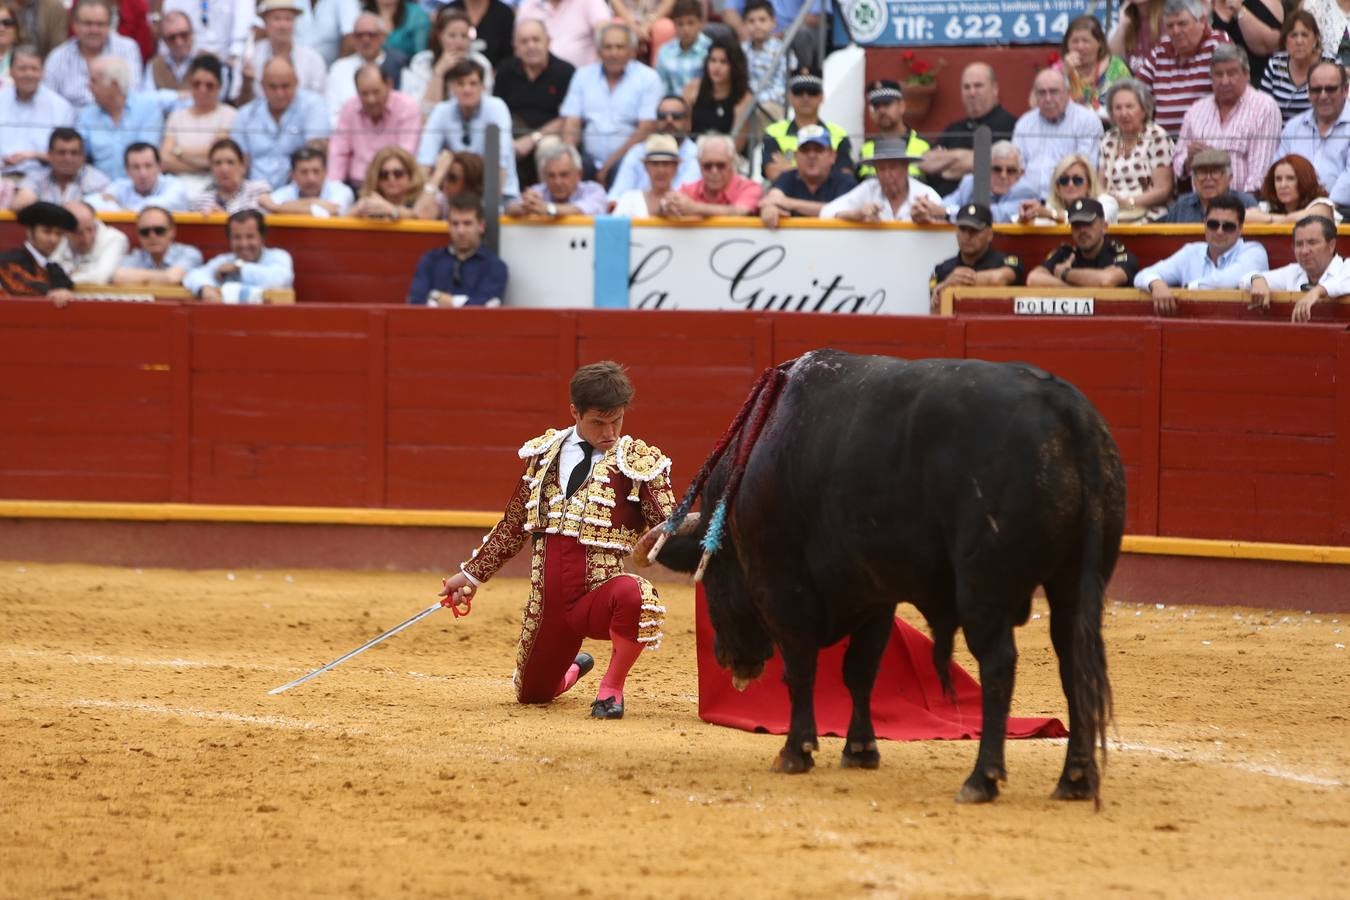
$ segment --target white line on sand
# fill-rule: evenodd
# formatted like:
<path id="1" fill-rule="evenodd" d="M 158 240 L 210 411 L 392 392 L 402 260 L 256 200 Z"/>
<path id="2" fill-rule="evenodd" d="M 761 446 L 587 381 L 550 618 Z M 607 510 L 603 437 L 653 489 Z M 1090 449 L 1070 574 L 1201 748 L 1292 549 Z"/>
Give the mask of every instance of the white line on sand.
<path id="1" fill-rule="evenodd" d="M 90 699 L 79 699 L 72 702 L 74 707 L 115 709 L 159 715 L 173 716 L 288 729 L 324 731 L 351 734 L 363 734 L 362 730 L 329 725 L 289 717 L 269 715 L 251 715 L 225 711 L 197 709 L 139 702 Z"/>
<path id="2" fill-rule="evenodd" d="M 1110 743 L 1111 749 L 1126 752 L 1143 752 L 1174 760 L 1216 765 L 1307 784 L 1326 787 L 1343 787 L 1344 783 L 1338 780 L 1288 769 L 1282 767 L 1243 759 L 1199 749 L 1181 749 L 1154 745 L 1115 741 Z"/>

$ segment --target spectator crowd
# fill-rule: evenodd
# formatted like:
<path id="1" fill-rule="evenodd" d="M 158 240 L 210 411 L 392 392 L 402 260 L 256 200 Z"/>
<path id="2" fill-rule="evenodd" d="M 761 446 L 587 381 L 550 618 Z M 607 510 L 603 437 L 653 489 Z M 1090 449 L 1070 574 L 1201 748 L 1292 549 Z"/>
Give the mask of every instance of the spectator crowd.
<path id="1" fill-rule="evenodd" d="M 805 0 L 452 0 L 165 0 L 153 16 L 141 0 L 0 0 L 0 206 L 20 211 L 39 203 L 46 228 L 75 223 L 51 254 L 33 249 L 41 269 L 55 263 L 76 283 L 178 283 L 203 299 L 250 302 L 261 290 L 293 283 L 289 256 L 266 245 L 266 214 L 447 222 L 448 247 L 417 267 L 411 303 L 500 303 L 508 273 L 480 241 L 486 216 L 622 215 L 640 217 L 757 216 L 771 229 L 788 217 L 957 224 L 959 234 L 983 221 L 1072 226 L 1075 241 L 1039 267 L 939 268 L 934 286 L 988 271 L 1026 283 L 1127 284 L 1143 277 L 1161 312 L 1175 307 L 1167 288 L 1210 279 L 1202 264 L 1261 272 L 1254 253 L 1224 250 L 1142 269 L 1113 238 L 1079 243 L 1077 226 L 1123 222 L 1200 222 L 1226 239 L 1235 203 L 1238 231 L 1249 222 L 1337 222 L 1350 200 L 1350 114 L 1346 111 L 1350 15 L 1329 1 L 1307 0 L 1287 13 L 1280 0 L 1136 0 L 1123 4 L 1109 34 L 1092 15 L 1070 21 L 1056 62 L 1036 74 L 1028 112 L 1016 118 L 1002 106 L 995 67 L 973 62 L 959 76 L 965 116 L 926 140 L 905 123 L 904 85 L 884 78 L 866 85 L 867 134 L 854 135 L 823 117 L 822 49 L 808 26 L 786 47 L 781 35 Z M 175 214 L 187 211 L 226 213 L 232 253 L 210 260 L 174 241 Z M 989 203 L 975 203 L 974 134 L 981 125 L 993 131 Z M 112 209 L 138 213 L 135 249 L 96 215 Z M 809 27 L 821 14 L 819 0 L 805 15 Z M 490 126 L 500 137 L 488 158 Z"/>

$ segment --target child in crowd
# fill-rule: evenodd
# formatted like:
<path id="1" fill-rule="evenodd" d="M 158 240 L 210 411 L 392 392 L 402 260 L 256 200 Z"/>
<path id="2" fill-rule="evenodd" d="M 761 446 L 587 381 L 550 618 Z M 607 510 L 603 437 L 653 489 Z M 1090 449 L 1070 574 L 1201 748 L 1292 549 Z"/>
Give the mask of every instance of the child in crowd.
<path id="1" fill-rule="evenodd" d="M 655 67 L 663 82 L 666 94 L 680 95 L 686 83 L 700 75 L 711 40 L 702 30 L 705 23 L 702 0 L 677 0 L 672 11 L 676 38 L 661 46 L 657 53 Z"/>
<path id="2" fill-rule="evenodd" d="M 748 63 L 751 90 L 757 90 L 756 98 L 761 110 L 769 121 L 775 121 L 784 117 L 785 109 L 786 74 L 788 70 L 790 51 L 785 50 L 782 40 L 775 36 L 777 25 L 773 5 L 767 0 L 749 0 L 745 6 L 743 22 L 750 38 L 741 43 Z M 795 60 L 792 64 L 795 71 Z"/>

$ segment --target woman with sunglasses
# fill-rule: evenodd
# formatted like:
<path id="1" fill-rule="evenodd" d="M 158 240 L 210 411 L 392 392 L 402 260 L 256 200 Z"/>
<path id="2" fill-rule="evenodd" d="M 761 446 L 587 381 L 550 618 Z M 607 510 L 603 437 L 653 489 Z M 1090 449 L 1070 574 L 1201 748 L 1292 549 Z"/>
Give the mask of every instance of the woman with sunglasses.
<path id="1" fill-rule="evenodd" d="M 358 200 L 348 211 L 349 216 L 393 221 L 416 218 L 413 207 L 423 190 L 424 178 L 415 158 L 402 147 L 390 146 L 377 151 L 368 167 Z"/>
<path id="2" fill-rule="evenodd" d="M 1053 66 L 1069 75 L 1071 100 L 1091 109 L 1104 119 L 1108 118 L 1107 111 L 1103 109 L 1100 97 L 1109 85 L 1132 74 L 1122 58 L 1112 53 L 1099 20 L 1095 16 L 1083 15 L 1070 22 L 1062 40 L 1060 50 L 1061 58 Z"/>
<path id="3" fill-rule="evenodd" d="M 187 272 L 203 264 L 203 255 L 196 247 L 176 242 L 176 230 L 172 213 L 158 206 L 146 206 L 138 213 L 136 225 L 139 246 L 124 258 L 112 278 L 112 284 L 143 284 L 180 285 Z"/>
<path id="4" fill-rule="evenodd" d="M 1334 57 L 1325 50 L 1316 18 L 1306 11 L 1299 9 L 1290 13 L 1280 34 L 1279 51 L 1271 56 L 1260 82 L 1260 89 L 1273 97 L 1280 108 L 1283 121 L 1287 123 L 1291 118 L 1308 110 L 1311 105 L 1308 93 L 1308 78 L 1311 68 L 1322 59 L 1334 61 Z"/>
<path id="5" fill-rule="evenodd" d="M 447 220 L 450 208 L 449 202 L 453 197 L 463 194 L 483 195 L 484 164 L 481 155 L 465 151 L 454 152 L 444 148 L 438 156 L 436 163 L 413 207 L 413 217 L 418 219 L 437 220 Z"/>
<path id="6" fill-rule="evenodd" d="M 202 54 L 191 61 L 186 78 L 192 99 L 191 105 L 171 113 L 166 122 L 160 148 L 163 170 L 178 177 L 190 195 L 206 189 L 212 176 L 209 152 L 215 143 L 228 136 L 237 114 L 236 108 L 220 102 L 224 68 L 218 58 L 209 54 Z"/>
<path id="7" fill-rule="evenodd" d="M 1104 97 L 1104 104 L 1110 113 L 1112 126 L 1102 138 L 1099 155 L 1099 176 L 1105 188 L 1119 209 L 1118 220 L 1122 222 L 1158 221 L 1167 214 L 1175 183 L 1172 164 L 1176 146 L 1164 129 L 1153 120 L 1153 101 L 1151 90 L 1141 82 L 1131 78 L 1112 83 Z"/>
<path id="8" fill-rule="evenodd" d="M 1085 155 L 1075 153 L 1064 156 L 1054 169 L 1051 179 L 1051 195 L 1044 203 L 1039 200 L 1026 200 L 1022 202 L 1019 220 L 1022 224 L 1051 225 L 1067 223 L 1067 209 L 1075 201 L 1081 199 L 1096 199 L 1102 206 L 1105 219 L 1108 224 L 1115 224 L 1118 220 L 1119 207 L 1115 199 L 1103 190 L 1097 173 Z"/>
<path id="9" fill-rule="evenodd" d="M 0 6 L 0 88 L 12 83 L 9 72 L 15 47 L 24 42 L 24 37 L 21 20 L 17 6 L 10 0 L 5 0 Z"/>
<path id="10" fill-rule="evenodd" d="M 399 90 L 420 102 L 424 119 L 437 104 L 447 99 L 445 83 L 447 72 L 461 60 L 467 58 L 478 62 L 483 71 L 483 89 L 485 94 L 492 94 L 494 69 L 488 58 L 472 48 L 472 27 L 467 14 L 462 9 L 446 6 L 437 13 L 427 48 L 414 55 L 402 75 Z"/>
<path id="11" fill-rule="evenodd" d="M 708 133 L 731 134 L 735 123 L 755 99 L 749 88 L 749 76 L 746 58 L 739 44 L 719 38 L 712 43 L 704 60 L 701 76 L 690 80 L 683 88 L 684 98 L 691 111 L 691 134 L 695 136 Z M 736 140 L 737 153 L 744 154 L 749 129 L 742 129 Z"/>
<path id="12" fill-rule="evenodd" d="M 1267 172 L 1259 193 L 1260 201 L 1257 207 L 1247 211 L 1246 221 L 1256 223 L 1295 223 L 1309 215 L 1319 215 L 1331 219 L 1339 224 L 1341 218 L 1311 163 L 1301 155 L 1291 154 L 1278 159 Z"/>

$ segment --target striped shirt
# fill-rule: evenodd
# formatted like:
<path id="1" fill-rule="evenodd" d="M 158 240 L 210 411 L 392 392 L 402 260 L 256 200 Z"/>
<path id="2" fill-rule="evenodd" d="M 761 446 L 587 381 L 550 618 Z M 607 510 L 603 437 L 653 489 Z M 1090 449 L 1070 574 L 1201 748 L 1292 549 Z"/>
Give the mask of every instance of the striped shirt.
<path id="1" fill-rule="evenodd" d="M 1231 43 L 1226 33 L 1213 31 L 1207 27 L 1206 33 L 1193 53 L 1185 59 L 1178 58 L 1170 37 L 1164 37 L 1153 49 L 1136 71 L 1137 78 L 1152 89 L 1155 102 L 1155 121 L 1174 136 L 1178 132 L 1186 112 L 1196 101 L 1212 94 L 1211 63 L 1213 51 L 1220 44 Z"/>
<path id="2" fill-rule="evenodd" d="M 1225 121 L 1221 119 L 1217 103 L 1212 96 L 1202 98 L 1185 113 L 1172 167 L 1178 179 L 1185 177 L 1189 145 L 1194 140 L 1211 148 L 1226 150 L 1231 158 L 1232 188 L 1253 193 L 1259 191 L 1266 172 L 1275 160 L 1282 123 L 1279 108 L 1273 98 L 1248 85 Z"/>
<path id="3" fill-rule="evenodd" d="M 234 195 L 227 197 L 220 195 L 213 182 L 207 189 L 193 198 L 191 205 L 191 211 L 207 213 L 221 211 L 230 215 L 245 209 L 261 210 L 258 200 L 272 191 L 270 183 L 262 180 L 246 180 Z"/>
<path id="4" fill-rule="evenodd" d="M 779 56 L 776 67 L 770 65 L 782 46 L 782 40 L 776 37 L 767 38 L 762 47 L 756 49 L 749 40 L 742 42 L 742 48 L 746 56 L 751 88 L 761 87 L 756 96 L 759 103 L 775 104 L 781 107 L 786 103 L 786 73 L 790 64 L 795 72 L 795 55 L 788 51 Z"/>
<path id="5" fill-rule="evenodd" d="M 1295 116 L 1309 109 L 1311 104 L 1308 97 L 1306 74 L 1303 85 L 1294 85 L 1290 72 L 1288 52 L 1280 51 L 1270 57 L 1260 85 L 1262 91 L 1272 96 L 1280 108 L 1283 122 L 1287 122 Z M 1335 61 L 1334 57 L 1324 52 L 1323 60 Z"/>
<path id="6" fill-rule="evenodd" d="M 90 89 L 88 65 L 74 37 L 52 50 L 44 62 L 43 83 L 66 99 L 77 110 L 93 104 L 93 96 Z M 99 55 L 111 55 L 123 59 L 129 66 L 131 83 L 129 93 L 137 91 L 143 67 L 140 51 L 135 41 L 113 32 Z"/>

